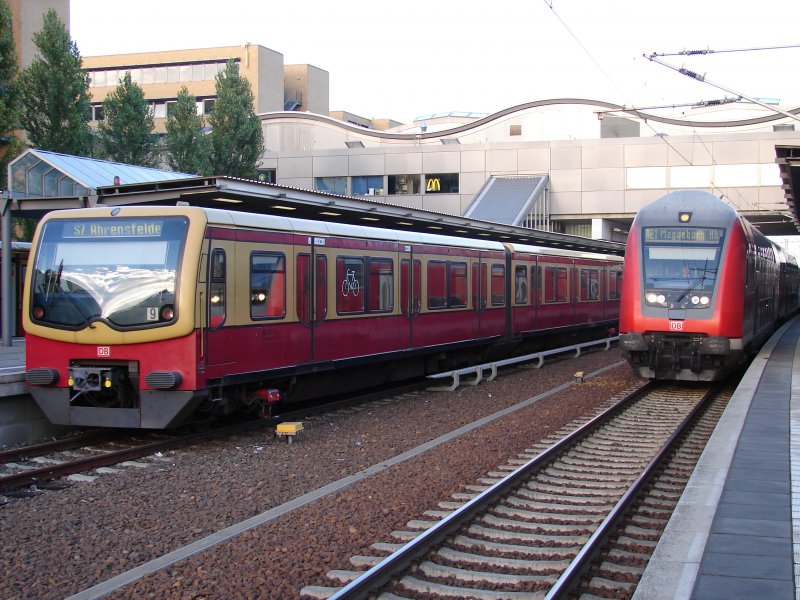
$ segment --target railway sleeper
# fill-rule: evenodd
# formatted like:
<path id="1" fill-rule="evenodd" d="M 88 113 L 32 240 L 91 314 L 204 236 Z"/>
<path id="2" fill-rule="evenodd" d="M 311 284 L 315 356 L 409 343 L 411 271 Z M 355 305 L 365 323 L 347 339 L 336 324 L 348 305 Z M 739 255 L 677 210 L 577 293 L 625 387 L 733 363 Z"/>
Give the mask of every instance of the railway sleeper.
<path id="1" fill-rule="evenodd" d="M 471 589 L 439 584 L 421 580 L 411 576 L 405 576 L 399 581 L 397 592 L 401 593 L 406 592 L 412 594 L 429 594 L 436 597 L 460 599 L 467 598 L 478 600 L 498 600 L 498 591 Z M 502 598 L 509 600 L 544 600 L 545 592 L 525 592 L 503 591 Z"/>
<path id="2" fill-rule="evenodd" d="M 576 552 L 587 542 L 591 534 L 587 533 L 567 536 L 504 530 L 489 526 L 479 525 L 470 525 L 467 530 L 468 535 L 475 536 L 492 541 L 513 541 L 520 544 L 528 544 L 533 547 L 571 548 L 575 548 Z"/>
<path id="3" fill-rule="evenodd" d="M 579 551 L 579 547 L 575 546 L 567 548 L 548 546 L 534 546 L 493 542 L 464 535 L 458 535 L 453 540 L 451 545 L 457 549 L 485 552 L 500 555 L 509 554 L 516 557 L 524 556 L 531 560 L 538 560 L 546 556 L 553 560 L 571 561 Z"/>
<path id="4" fill-rule="evenodd" d="M 504 570 L 506 575 L 528 575 L 543 576 L 552 575 L 564 571 L 570 564 L 570 560 L 538 560 L 534 562 L 525 559 L 507 558 L 497 556 L 471 553 L 455 550 L 451 548 L 443 548 L 437 551 L 432 555 L 437 559 L 437 563 L 456 568 L 475 566 L 490 567 Z"/>
<path id="5" fill-rule="evenodd" d="M 468 584 L 476 584 L 480 586 L 516 586 L 523 584 L 552 587 L 558 578 L 554 575 L 516 575 L 469 570 L 441 565 L 425 559 L 418 566 L 417 573 L 421 574 L 428 578 L 445 580 Z"/>

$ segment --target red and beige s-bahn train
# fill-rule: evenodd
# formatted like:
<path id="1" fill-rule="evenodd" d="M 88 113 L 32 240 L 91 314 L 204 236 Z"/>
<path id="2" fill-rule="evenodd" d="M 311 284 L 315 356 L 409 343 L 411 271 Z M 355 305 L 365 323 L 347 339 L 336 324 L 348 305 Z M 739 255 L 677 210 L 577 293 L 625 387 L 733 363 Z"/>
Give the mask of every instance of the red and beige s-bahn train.
<path id="1" fill-rule="evenodd" d="M 622 258 L 428 234 L 192 207 L 119 207 L 52 212 L 37 227 L 25 293 L 26 381 L 36 401 L 52 423 L 80 426 L 167 428 L 184 423 L 195 414 L 224 413 L 310 397 L 320 393 L 360 388 L 452 368 L 463 360 L 606 337 L 618 324 Z"/>
<path id="2" fill-rule="evenodd" d="M 638 375 L 653 379 L 707 381 L 722 379 L 761 347 L 778 324 L 798 310 L 799 267 L 794 257 L 769 240 L 725 202 L 710 193 L 697 190 L 686 190 L 671 193 L 643 207 L 637 214 L 627 240 L 620 312 L 620 349 Z"/>

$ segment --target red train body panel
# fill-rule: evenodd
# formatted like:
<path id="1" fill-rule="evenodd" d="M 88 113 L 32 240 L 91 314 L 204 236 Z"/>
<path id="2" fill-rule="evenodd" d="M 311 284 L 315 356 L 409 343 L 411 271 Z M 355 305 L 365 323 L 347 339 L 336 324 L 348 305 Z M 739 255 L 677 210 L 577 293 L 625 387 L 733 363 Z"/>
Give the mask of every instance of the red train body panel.
<path id="1" fill-rule="evenodd" d="M 223 413 L 243 409 L 259 409 L 278 394 L 287 402 L 324 392 L 343 391 L 451 368 L 467 360 L 605 337 L 618 323 L 621 258 L 490 242 L 187 207 L 128 207 L 59 212 L 47 216 L 38 227 L 24 301 L 27 342 L 27 381 L 38 404 L 53 423 L 87 426 L 163 428 L 183 423 L 195 413 Z"/>
<path id="2" fill-rule="evenodd" d="M 672 193 L 642 208 L 635 219 L 627 240 L 620 312 L 620 348 L 637 373 L 648 378 L 705 381 L 721 379 L 760 347 L 779 323 L 798 309 L 798 273 L 796 261 L 771 242 L 720 199 L 706 192 L 689 190 Z"/>

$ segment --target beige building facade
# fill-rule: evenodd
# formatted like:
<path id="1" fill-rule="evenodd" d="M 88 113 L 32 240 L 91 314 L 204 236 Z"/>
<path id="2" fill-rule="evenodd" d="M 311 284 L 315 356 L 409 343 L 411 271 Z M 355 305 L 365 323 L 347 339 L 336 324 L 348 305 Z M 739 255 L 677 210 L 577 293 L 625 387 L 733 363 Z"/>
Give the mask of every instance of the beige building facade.
<path id="1" fill-rule="evenodd" d="M 42 29 L 44 15 L 51 9 L 54 10 L 61 21 L 69 27 L 69 0 L 7 0 L 12 15 L 12 29 L 19 67 L 24 68 L 28 67 L 38 52 L 33 41 L 33 35 Z"/>
<path id="2" fill-rule="evenodd" d="M 132 80 L 139 84 L 152 107 L 157 132 L 163 132 L 170 105 L 174 103 L 181 88 L 185 86 L 191 95 L 196 96 L 199 114 L 208 114 L 212 111 L 216 97 L 215 76 L 224 69 L 229 59 L 238 64 L 241 75 L 249 81 L 254 95 L 254 109 L 256 113 L 268 113 L 286 109 L 302 111 L 313 110 L 327 114 L 329 77 L 326 71 L 310 65 L 284 65 L 282 54 L 259 45 L 246 43 L 240 46 L 234 46 L 186 50 L 83 57 L 83 66 L 89 74 L 93 108 L 93 121 L 103 119 L 102 100 L 115 89 L 126 72 L 130 72 Z"/>

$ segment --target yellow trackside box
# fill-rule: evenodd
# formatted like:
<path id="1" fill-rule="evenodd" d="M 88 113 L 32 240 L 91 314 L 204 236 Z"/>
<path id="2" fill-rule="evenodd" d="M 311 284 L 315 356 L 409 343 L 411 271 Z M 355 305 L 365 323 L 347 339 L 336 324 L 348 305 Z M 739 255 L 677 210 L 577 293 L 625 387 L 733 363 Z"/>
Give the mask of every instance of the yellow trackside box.
<path id="1" fill-rule="evenodd" d="M 277 425 L 276 432 L 276 436 L 286 437 L 289 443 L 291 443 L 294 437 L 299 431 L 303 430 L 303 422 L 284 422 Z"/>
<path id="2" fill-rule="evenodd" d="M 303 430 L 303 422 L 284 422 L 277 425 L 276 433 L 280 435 L 293 435 L 302 430 Z"/>

